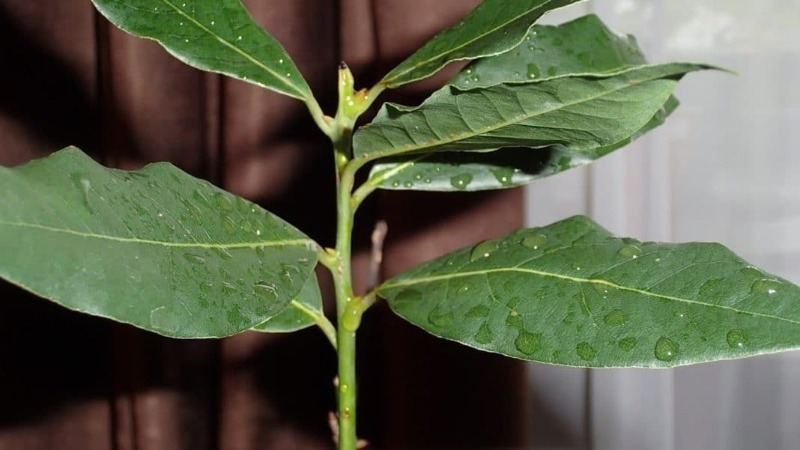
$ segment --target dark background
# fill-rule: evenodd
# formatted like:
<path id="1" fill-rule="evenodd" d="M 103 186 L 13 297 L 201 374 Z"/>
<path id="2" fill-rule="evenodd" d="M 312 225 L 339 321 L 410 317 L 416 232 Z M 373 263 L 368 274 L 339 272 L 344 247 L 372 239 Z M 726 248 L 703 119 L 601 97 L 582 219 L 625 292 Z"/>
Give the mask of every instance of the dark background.
<path id="1" fill-rule="evenodd" d="M 332 244 L 334 216 L 332 159 L 327 144 L 307 115 L 303 103 L 243 83 L 199 72 L 180 64 L 153 42 L 132 38 L 113 28 L 95 12 L 88 0 L 0 0 L 0 165 L 15 165 L 69 145 L 77 145 L 110 167 L 133 168 L 162 159 L 257 202 L 296 225 L 321 243 Z M 6 284 L 0 284 L 0 449 L 231 450 L 332 449 L 326 413 L 333 408 L 334 355 L 316 328 L 288 335 L 246 334 L 220 341 L 174 341 L 122 325 L 69 312 Z M 530 443 L 528 396 L 523 363 L 435 339 L 394 317 L 383 304 L 368 313 L 360 334 L 359 434 L 381 449 L 523 449 Z M 244 2 L 258 21 L 283 43 L 308 80 L 326 112 L 335 111 L 336 67 L 342 59 L 353 69 L 359 86 L 368 86 L 432 35 L 463 17 L 477 2 L 472 0 L 253 0 Z M 366 238 L 375 220 L 382 217 L 390 223 L 382 271 L 386 277 L 440 254 L 515 229 L 523 222 L 520 190 L 483 194 L 379 193 L 360 211 L 355 270 L 365 273 Z M 438 83 L 435 79 L 386 96 L 405 103 L 417 102 Z"/>

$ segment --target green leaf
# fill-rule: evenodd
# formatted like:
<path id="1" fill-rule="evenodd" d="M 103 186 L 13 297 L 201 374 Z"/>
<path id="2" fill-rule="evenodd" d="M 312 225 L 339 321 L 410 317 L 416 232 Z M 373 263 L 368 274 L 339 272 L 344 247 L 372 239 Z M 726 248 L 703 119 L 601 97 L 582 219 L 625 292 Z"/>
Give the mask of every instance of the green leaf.
<path id="1" fill-rule="evenodd" d="M 433 334 L 473 347 L 531 361 L 586 367 L 668 367 L 708 361 L 735 358 L 800 348 L 800 287 L 753 267 L 717 243 L 664 244 L 617 238 L 585 217 L 574 217 L 545 227 L 524 230 L 446 255 L 386 281 L 378 292 L 398 315 Z"/>
<path id="2" fill-rule="evenodd" d="M 316 265 L 316 244 L 298 230 L 258 206 L 193 177 L 166 163 L 151 164 L 136 172 L 103 168 L 77 149 L 68 149 L 12 169 L 0 167 L 0 277 L 71 309 L 128 323 L 166 336 L 187 338 L 228 336 L 246 330 L 278 314 L 298 294 Z"/>
<path id="3" fill-rule="evenodd" d="M 92 0 L 99 11 L 116 26 L 129 33 L 141 37 L 156 40 L 170 53 L 188 65 L 199 69 L 223 74 L 249 82 L 301 100 L 307 100 L 313 98 L 310 89 L 297 68 L 282 46 L 256 23 L 245 9 L 240 0 Z"/>
<path id="4" fill-rule="evenodd" d="M 596 15 L 588 15 L 558 26 L 545 26 L 537 25 L 532 28 L 521 44 L 506 53 L 481 59 L 470 64 L 450 82 L 463 89 L 489 86 L 509 82 L 522 82 L 539 81 L 567 76 L 610 75 L 648 64 L 634 37 L 619 35 L 608 29 Z"/>
<path id="5" fill-rule="evenodd" d="M 578 152 L 571 151 L 563 146 L 555 145 L 531 151 L 525 148 L 504 148 L 489 152 L 437 152 L 418 155 L 403 156 L 382 160 L 373 166 L 367 183 L 382 189 L 399 190 L 438 191 L 443 192 L 493 190 L 522 186 L 534 180 L 557 174 L 566 170 L 584 165 L 625 146 L 644 134 L 661 125 L 678 106 L 678 100 L 671 96 L 667 102 L 643 128 L 633 135 L 614 144 Z"/>
<path id="6" fill-rule="evenodd" d="M 252 330 L 266 332 L 294 332 L 315 325 L 314 321 L 309 315 L 290 304 L 281 313 L 265 322 L 254 327 Z M 294 299 L 306 307 L 317 312 L 320 316 L 324 315 L 321 295 L 316 275 L 312 272 L 310 277 L 306 281 L 302 289 Z M 288 276 L 292 276 L 291 272 L 287 272 Z"/>
<path id="7" fill-rule="evenodd" d="M 436 92 L 420 106 L 412 109 L 389 104 L 384 107 L 372 123 L 359 129 L 354 135 L 354 156 L 369 160 L 405 154 L 450 151 L 490 151 L 505 147 L 521 147 L 542 148 L 558 144 L 573 152 L 580 152 L 614 144 L 630 137 L 643 128 L 666 103 L 680 78 L 688 72 L 711 68 L 704 65 L 675 63 L 642 67 L 604 78 L 580 77 L 559 78 L 538 83 L 518 84 L 503 84 L 465 92 L 449 85 Z"/>
<path id="8" fill-rule="evenodd" d="M 511 2 L 503 0 L 485 0 L 458 24 L 438 34 L 385 76 L 378 84 L 389 88 L 393 88 L 429 77 L 451 62 L 459 60 L 468 60 L 503 53 L 517 46 L 524 38 L 532 24 L 548 11 L 571 4 L 578 0 L 518 0 Z"/>

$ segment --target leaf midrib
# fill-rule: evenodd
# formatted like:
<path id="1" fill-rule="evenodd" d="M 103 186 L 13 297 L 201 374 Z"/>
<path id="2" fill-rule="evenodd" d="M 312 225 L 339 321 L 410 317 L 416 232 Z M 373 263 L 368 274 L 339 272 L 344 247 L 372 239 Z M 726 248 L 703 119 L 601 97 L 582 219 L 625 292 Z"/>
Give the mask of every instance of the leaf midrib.
<path id="1" fill-rule="evenodd" d="M 584 284 L 601 285 L 618 290 L 638 294 L 643 296 L 712 308 L 718 308 L 738 313 L 748 314 L 759 317 L 781 321 L 793 324 L 800 325 L 800 321 L 752 311 L 742 310 L 728 306 L 705 303 L 690 299 L 649 292 L 644 290 L 621 285 L 600 279 L 587 279 L 533 269 L 513 267 L 509 268 L 499 268 L 424 277 L 386 283 L 381 286 L 380 290 L 403 287 L 467 277 L 484 276 L 494 273 L 505 273 L 510 272 L 527 274 Z"/>
<path id="2" fill-rule="evenodd" d="M 396 155 L 415 152 L 425 149 L 443 146 L 449 144 L 466 140 L 474 137 L 483 135 L 532 118 L 601 98 L 608 95 L 652 81 L 665 78 L 663 75 L 625 84 L 612 90 L 607 91 L 595 96 L 583 97 L 578 101 L 567 103 L 560 103 L 558 107 L 538 111 L 532 114 L 517 116 L 511 120 L 504 121 L 492 126 L 486 127 L 460 134 L 453 134 L 447 138 L 438 140 L 431 144 L 421 145 L 408 145 L 383 152 L 368 152 L 368 160 L 388 157 Z M 410 112 L 420 111 L 420 109 L 416 109 Z M 368 130 L 369 126 L 363 129 Z"/>
<path id="3" fill-rule="evenodd" d="M 51 232 L 71 235 L 84 238 L 105 240 L 123 243 L 135 244 L 154 245 L 177 248 L 192 248 L 227 249 L 268 247 L 311 246 L 315 245 L 314 241 L 310 239 L 292 239 L 267 241 L 241 242 L 226 244 L 215 244 L 195 242 L 194 243 L 161 241 L 149 239 L 128 238 L 124 237 L 82 232 L 67 229 L 51 227 L 43 225 L 20 222 L 12 222 L 0 220 L 0 225 L 34 229 Z"/>
<path id="4" fill-rule="evenodd" d="M 552 2 L 554 0 L 549 0 L 542 4 L 514 17 L 497 27 L 493 28 L 482 34 L 477 35 L 474 39 L 465 42 L 461 45 L 456 47 L 452 47 L 445 52 L 441 52 L 434 56 L 413 65 L 404 71 L 399 72 L 391 78 L 382 80 L 381 83 L 386 86 L 391 86 L 393 81 L 415 70 L 419 69 L 419 67 L 429 63 L 450 53 L 453 53 L 467 46 L 484 37 L 501 29 L 511 23 L 539 9 Z M 512 49 L 524 40 L 524 34 L 518 42 L 508 48 Z M 492 56 L 504 52 L 497 52 L 484 55 L 482 56 Z M 466 59 L 473 59 L 470 57 L 459 58 L 453 60 Z M 410 82 L 416 80 L 407 80 Z"/>
<path id="5" fill-rule="evenodd" d="M 257 59 L 225 39 L 221 36 L 214 32 L 192 17 L 187 14 L 175 4 L 168 0 L 160 0 L 165 4 L 199 28 L 215 38 L 224 45 L 230 48 L 258 67 L 266 71 L 279 80 L 298 94 L 297 99 L 306 100 L 308 96 L 308 92 L 301 90 L 287 79 Z M 285 93 L 291 94 L 289 91 Z"/>

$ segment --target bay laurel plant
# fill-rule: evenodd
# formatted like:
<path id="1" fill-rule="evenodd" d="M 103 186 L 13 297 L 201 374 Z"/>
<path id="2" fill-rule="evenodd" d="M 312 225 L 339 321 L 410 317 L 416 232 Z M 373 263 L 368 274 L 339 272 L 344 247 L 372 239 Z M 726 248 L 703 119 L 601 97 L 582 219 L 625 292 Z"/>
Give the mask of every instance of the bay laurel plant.
<path id="1" fill-rule="evenodd" d="M 461 192 L 512 188 L 589 163 L 620 148 L 663 123 L 679 104 L 671 94 L 684 74 L 714 67 L 691 63 L 648 64 L 633 37 L 615 34 L 592 14 L 558 26 L 534 25 L 543 14 L 577 0 L 485 0 L 459 23 L 435 36 L 371 87 L 358 90 L 346 65 L 338 71 L 338 109 L 326 116 L 296 65 L 278 42 L 254 22 L 239 0 L 92 0 L 100 12 L 115 25 L 131 34 L 158 41 L 168 52 L 193 67 L 230 76 L 302 101 L 321 131 L 330 138 L 337 179 L 336 247 L 324 248 L 296 228 L 257 205 L 189 175 L 167 163 L 155 163 L 134 172 L 104 168 L 74 147 L 14 168 L 0 168 L 0 276 L 63 307 L 123 322 L 172 338 L 221 338 L 249 331 L 284 332 L 319 326 L 338 356 L 335 439 L 340 450 L 357 448 L 355 342 L 362 315 L 381 298 L 397 315 L 436 336 L 479 349 L 529 361 L 584 367 L 667 367 L 788 350 L 800 346 L 800 288 L 752 266 L 717 243 L 665 244 L 616 237 L 586 217 L 573 217 L 541 228 L 525 229 L 442 256 L 385 281 L 367 292 L 353 292 L 351 273 L 351 233 L 356 212 L 364 200 L 378 189 Z M 370 123 L 357 128 L 357 121 L 376 101 L 382 92 L 427 78 L 455 60 L 469 62 L 456 76 L 419 105 L 384 104 Z M 329 270 L 334 281 L 335 317 L 325 317 L 315 271 L 318 263 Z"/>

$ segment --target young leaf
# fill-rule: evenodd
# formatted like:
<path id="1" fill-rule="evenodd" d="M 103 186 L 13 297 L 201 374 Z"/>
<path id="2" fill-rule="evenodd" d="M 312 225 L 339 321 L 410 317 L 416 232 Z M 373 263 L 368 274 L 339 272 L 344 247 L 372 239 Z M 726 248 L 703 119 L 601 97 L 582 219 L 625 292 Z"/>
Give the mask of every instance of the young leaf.
<path id="1" fill-rule="evenodd" d="M 266 332 L 294 332 L 315 325 L 314 320 L 307 314 L 291 304 L 289 304 L 285 309 L 276 316 L 265 322 L 254 327 L 252 330 Z M 321 295 L 316 274 L 312 272 L 306 281 L 302 289 L 294 299 L 304 306 L 318 313 L 320 316 L 324 314 Z M 288 270 L 284 274 L 287 276 L 294 276 Z"/>
<path id="2" fill-rule="evenodd" d="M 559 144 L 572 151 L 579 152 L 614 144 L 630 137 L 643 128 L 665 104 L 680 78 L 688 72 L 711 68 L 704 65 L 675 63 L 642 67 L 604 78 L 580 77 L 559 78 L 539 83 L 497 85 L 482 89 L 463 91 L 449 85 L 436 92 L 420 106 L 412 109 L 389 104 L 384 107 L 374 121 L 354 133 L 353 143 L 355 157 L 371 160 L 405 154 L 450 151 L 488 151 L 506 147 L 520 147 L 541 148 Z"/>
<path id="3" fill-rule="evenodd" d="M 156 40 L 168 51 L 186 64 L 202 70 L 220 73 L 252 83 L 301 100 L 308 100 L 313 98 L 309 87 L 293 62 L 281 45 L 255 22 L 245 9 L 240 0 L 92 0 L 99 11 L 116 26 L 129 33 L 141 37 Z"/>
<path id="4" fill-rule="evenodd" d="M 647 64 L 646 60 L 634 37 L 619 35 L 608 29 L 596 15 L 588 15 L 558 26 L 534 26 L 521 44 L 506 53 L 477 60 L 469 65 L 454 78 L 450 83 L 463 89 L 483 87 L 510 82 L 520 82 L 541 81 L 558 77 L 579 75 L 588 76 L 610 75 Z"/>
<path id="5" fill-rule="evenodd" d="M 533 151 L 525 148 L 504 148 L 489 152 L 437 152 L 418 155 L 407 155 L 380 161 L 373 166 L 367 183 L 383 189 L 430 191 L 474 191 L 502 189 L 525 185 L 534 180 L 557 174 L 566 170 L 584 165 L 627 145 L 639 137 L 662 124 L 678 105 L 678 100 L 671 96 L 667 102 L 645 126 L 635 134 L 612 145 L 576 152 L 559 145 L 554 145 Z"/>
<path id="6" fill-rule="evenodd" d="M 386 281 L 378 292 L 401 317 L 433 334 L 480 349 L 527 360 L 584 367 L 666 367 L 747 356 L 800 348 L 800 287 L 755 268 L 719 244 L 694 243 L 682 244 L 643 243 L 635 240 L 617 238 L 585 217 L 574 217 L 545 227 L 525 230 L 446 255 Z"/>
<path id="7" fill-rule="evenodd" d="M 12 169 L 0 167 L 0 277 L 71 309 L 128 323 L 166 336 L 185 338 L 228 336 L 251 328 L 280 313 L 301 289 L 316 265 L 316 244 L 298 230 L 258 206 L 193 177 L 166 163 L 152 164 L 136 172 L 103 168 L 77 149 L 68 149 Z"/>
<path id="8" fill-rule="evenodd" d="M 378 84 L 389 88 L 393 88 L 429 77 L 451 62 L 459 60 L 468 60 L 503 53 L 513 48 L 521 42 L 532 24 L 548 11 L 571 4 L 578 0 L 518 0 L 511 2 L 503 0 L 485 0 L 458 24 L 441 32 L 385 76 Z"/>

